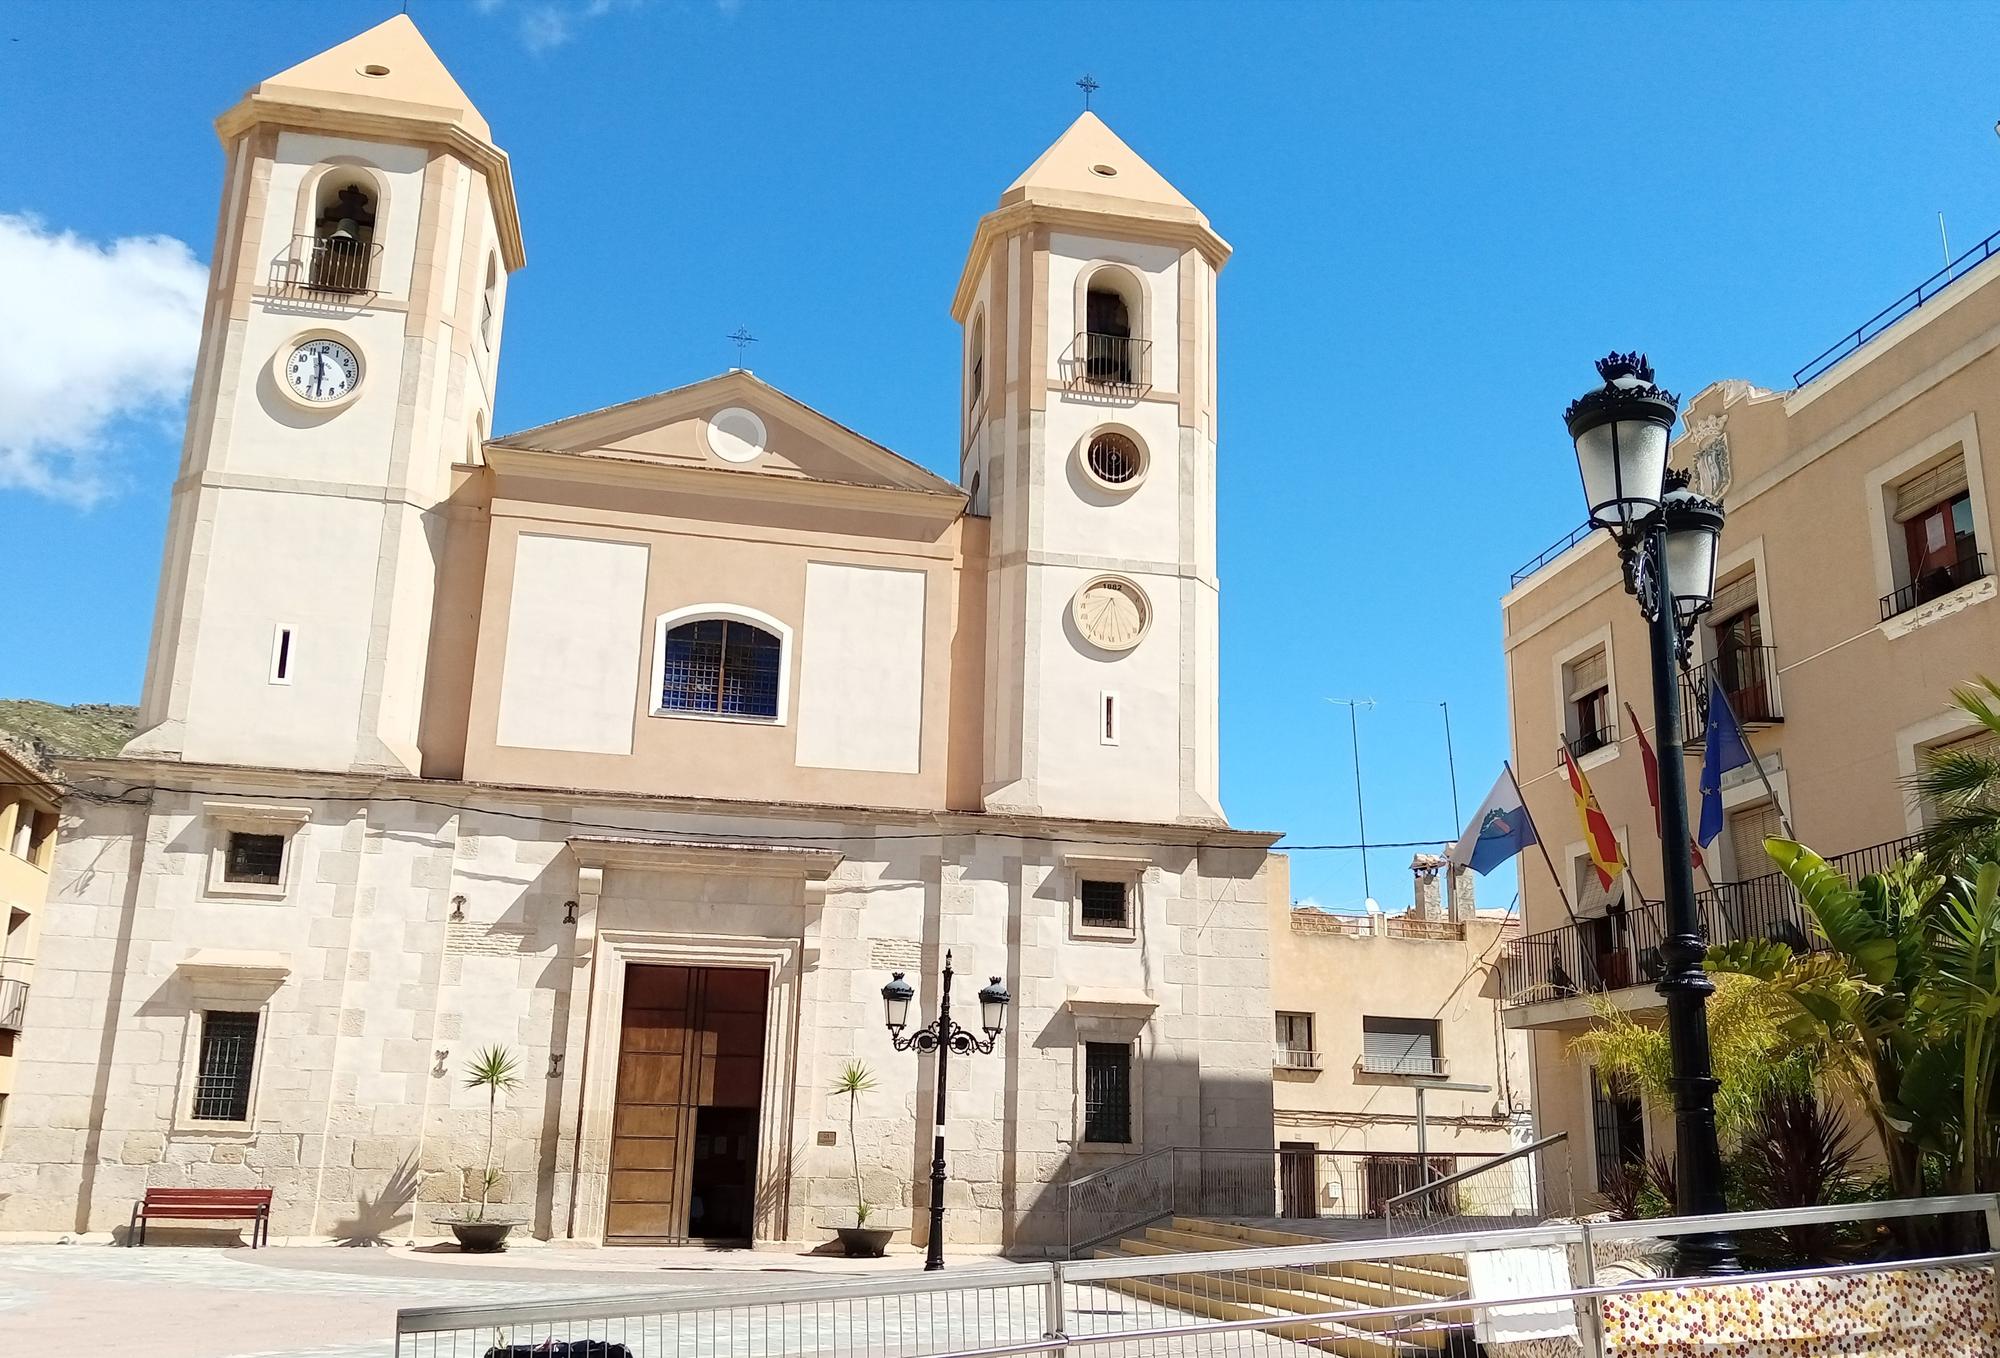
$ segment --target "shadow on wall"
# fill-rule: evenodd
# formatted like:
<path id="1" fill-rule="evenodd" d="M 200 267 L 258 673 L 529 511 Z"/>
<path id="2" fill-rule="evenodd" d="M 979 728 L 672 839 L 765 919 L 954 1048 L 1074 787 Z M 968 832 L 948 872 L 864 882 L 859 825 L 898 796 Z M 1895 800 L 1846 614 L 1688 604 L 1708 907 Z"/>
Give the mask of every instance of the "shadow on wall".
<path id="1" fill-rule="evenodd" d="M 358 1197 L 354 1216 L 336 1221 L 329 1232 L 342 1247 L 386 1247 L 392 1243 L 386 1238 L 391 1231 L 409 1224 L 414 1219 L 409 1207 L 417 1196 L 419 1180 L 415 1159 L 414 1154 L 404 1159 L 375 1195 Z"/>

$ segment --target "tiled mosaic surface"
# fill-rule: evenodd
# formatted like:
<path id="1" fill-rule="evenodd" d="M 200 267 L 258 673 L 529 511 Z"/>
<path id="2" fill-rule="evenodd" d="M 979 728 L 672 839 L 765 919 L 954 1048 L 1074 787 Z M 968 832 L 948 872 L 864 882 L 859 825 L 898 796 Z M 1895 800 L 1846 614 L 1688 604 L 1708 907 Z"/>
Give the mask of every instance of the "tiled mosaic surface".
<path id="1" fill-rule="evenodd" d="M 1603 1300 L 1605 1347 L 1618 1358 L 1902 1358 L 1991 1358 L 2000 1352 L 1996 1331 L 1993 1273 L 1977 1269 L 1944 1269 L 1738 1285 L 1687 1292 L 1640 1293 Z"/>

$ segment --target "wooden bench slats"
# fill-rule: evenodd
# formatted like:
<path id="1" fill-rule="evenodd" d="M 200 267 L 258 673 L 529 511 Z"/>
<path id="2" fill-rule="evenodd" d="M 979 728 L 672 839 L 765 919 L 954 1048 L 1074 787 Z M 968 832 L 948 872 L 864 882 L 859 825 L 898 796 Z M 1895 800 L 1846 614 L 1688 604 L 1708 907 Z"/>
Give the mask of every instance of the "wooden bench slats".
<path id="1" fill-rule="evenodd" d="M 160 1188 L 147 1188 L 142 1200 L 134 1206 L 132 1214 L 133 1231 L 127 1243 L 144 1244 L 146 1221 L 155 1218 L 194 1220 L 252 1220 L 252 1248 L 267 1242 L 273 1190 L 266 1188 Z"/>

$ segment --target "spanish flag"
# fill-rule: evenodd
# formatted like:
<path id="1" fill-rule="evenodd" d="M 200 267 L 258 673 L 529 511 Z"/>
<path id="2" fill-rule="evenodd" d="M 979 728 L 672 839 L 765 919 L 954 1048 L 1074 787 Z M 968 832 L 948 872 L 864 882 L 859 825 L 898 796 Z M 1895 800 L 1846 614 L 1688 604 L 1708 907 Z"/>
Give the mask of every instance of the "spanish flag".
<path id="1" fill-rule="evenodd" d="M 1626 868 L 1621 849 L 1610 824 L 1600 808 L 1582 772 L 1566 748 L 1561 751 L 1563 767 L 1571 788 L 1579 816 L 1585 831 L 1587 849 L 1603 889 L 1609 891 L 1614 881 Z"/>

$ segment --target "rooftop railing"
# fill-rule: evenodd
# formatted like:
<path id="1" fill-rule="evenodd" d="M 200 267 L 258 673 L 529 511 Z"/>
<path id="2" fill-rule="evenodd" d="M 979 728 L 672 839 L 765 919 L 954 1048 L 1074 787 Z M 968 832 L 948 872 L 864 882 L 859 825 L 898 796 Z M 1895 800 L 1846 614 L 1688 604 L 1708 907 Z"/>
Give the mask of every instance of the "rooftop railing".
<path id="1" fill-rule="evenodd" d="M 1832 345 L 1794 373 L 1794 386 L 1802 386 L 1823 374 L 1848 355 L 1857 351 L 1896 322 L 1934 298 L 1948 286 L 1996 253 L 1996 242 L 2000 242 L 2000 231 L 1977 244 Z"/>
<path id="2" fill-rule="evenodd" d="M 1586 523 L 1576 528 L 1510 575 L 1510 588 L 1518 585 L 1574 546 L 1588 538 L 1594 530 L 1593 525 Z"/>

